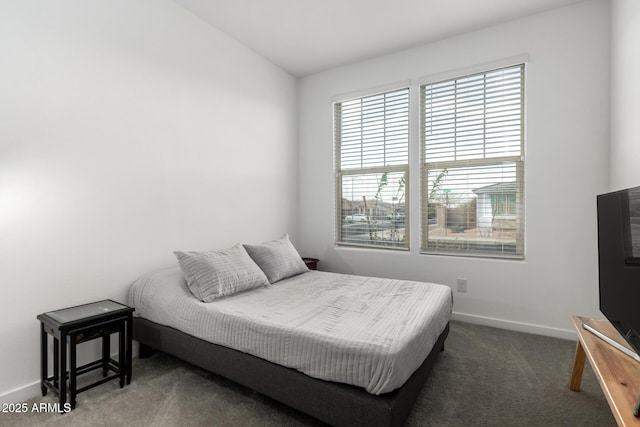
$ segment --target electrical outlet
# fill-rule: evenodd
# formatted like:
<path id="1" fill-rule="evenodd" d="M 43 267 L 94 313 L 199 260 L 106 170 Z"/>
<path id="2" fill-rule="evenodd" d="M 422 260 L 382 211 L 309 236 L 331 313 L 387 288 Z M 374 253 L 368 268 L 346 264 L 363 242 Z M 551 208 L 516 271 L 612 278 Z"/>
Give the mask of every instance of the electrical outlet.
<path id="1" fill-rule="evenodd" d="M 467 279 L 465 278 L 458 278 L 457 281 L 457 291 L 460 292 L 467 292 Z"/>

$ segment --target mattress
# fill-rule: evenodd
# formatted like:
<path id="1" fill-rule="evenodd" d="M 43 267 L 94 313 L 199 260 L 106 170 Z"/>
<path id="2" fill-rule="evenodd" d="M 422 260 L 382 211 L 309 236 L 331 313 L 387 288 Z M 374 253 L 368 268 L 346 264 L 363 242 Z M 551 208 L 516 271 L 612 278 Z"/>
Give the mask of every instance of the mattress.
<path id="1" fill-rule="evenodd" d="M 145 275 L 131 285 L 128 303 L 136 309 L 135 315 L 160 324 L 171 327 L 209 342 L 235 349 L 302 372 L 314 378 L 345 383 L 361 387 L 372 394 L 382 394 L 400 387 L 423 362 L 450 319 L 452 308 L 452 293 L 449 287 L 437 284 L 310 271 L 278 282 L 270 286 L 251 290 L 208 303 L 201 302 L 190 292 L 180 269 L 176 267 L 153 272 Z"/>

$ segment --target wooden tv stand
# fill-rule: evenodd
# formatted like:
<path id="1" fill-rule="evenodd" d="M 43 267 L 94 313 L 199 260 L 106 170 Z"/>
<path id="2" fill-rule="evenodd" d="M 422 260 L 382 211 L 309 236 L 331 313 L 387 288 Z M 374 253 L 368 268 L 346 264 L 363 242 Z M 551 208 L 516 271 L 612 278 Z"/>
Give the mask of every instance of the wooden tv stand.
<path id="1" fill-rule="evenodd" d="M 579 391 L 585 362 L 587 357 L 609 404 L 611 410 L 619 426 L 640 426 L 640 418 L 634 417 L 632 412 L 640 393 L 640 363 L 612 346 L 584 328 L 584 322 L 588 325 L 622 345 L 629 348 L 626 342 L 609 321 L 573 316 L 572 320 L 578 336 L 573 368 L 569 386 L 572 391 Z"/>

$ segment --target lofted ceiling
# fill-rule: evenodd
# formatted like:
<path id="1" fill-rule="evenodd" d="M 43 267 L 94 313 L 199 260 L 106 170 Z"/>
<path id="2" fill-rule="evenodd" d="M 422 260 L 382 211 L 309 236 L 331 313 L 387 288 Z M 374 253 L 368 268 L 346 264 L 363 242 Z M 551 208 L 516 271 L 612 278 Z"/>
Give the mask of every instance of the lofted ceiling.
<path id="1" fill-rule="evenodd" d="M 577 3 L 583 0 L 173 0 L 212 25 L 295 76 L 303 76 L 331 68 L 431 42 L 555 8 Z"/>

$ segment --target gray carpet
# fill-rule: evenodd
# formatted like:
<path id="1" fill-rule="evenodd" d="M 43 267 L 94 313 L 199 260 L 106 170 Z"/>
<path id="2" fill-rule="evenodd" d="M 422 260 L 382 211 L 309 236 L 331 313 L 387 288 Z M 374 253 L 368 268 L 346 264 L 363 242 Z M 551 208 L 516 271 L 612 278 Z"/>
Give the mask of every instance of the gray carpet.
<path id="1" fill-rule="evenodd" d="M 615 422 L 593 373 L 587 363 L 580 394 L 567 389 L 575 347 L 575 342 L 456 322 L 452 322 L 450 335 L 429 379 L 423 389 L 407 422 L 407 426 L 614 426 Z M 0 425 L 15 426 L 183 426 L 321 426 L 320 422 L 252 391 L 159 352 L 148 359 L 134 360 L 133 382 L 120 390 L 115 380 L 79 395 L 76 410 L 64 415 L 42 413 L 0 414 Z M 52 395 L 28 402 L 54 402 Z"/>

